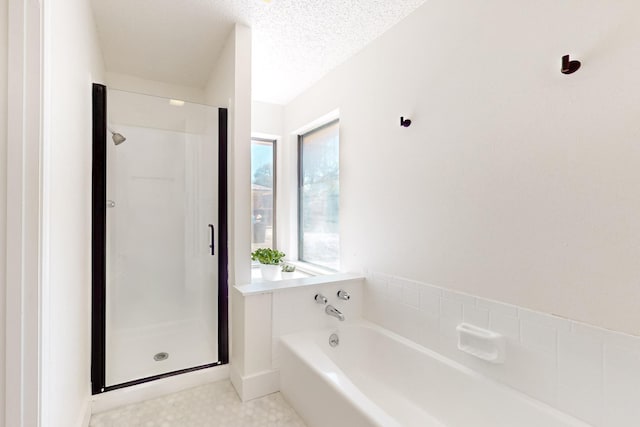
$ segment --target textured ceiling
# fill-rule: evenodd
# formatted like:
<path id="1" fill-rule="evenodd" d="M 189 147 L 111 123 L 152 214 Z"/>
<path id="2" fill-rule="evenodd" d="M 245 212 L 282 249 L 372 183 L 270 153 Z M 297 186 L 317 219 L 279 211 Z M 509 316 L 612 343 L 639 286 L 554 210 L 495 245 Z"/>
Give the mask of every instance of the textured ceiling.
<path id="1" fill-rule="evenodd" d="M 324 75 L 420 6 L 425 0 L 216 0 L 91 0 L 107 70 L 165 82 L 203 88 L 210 75 L 216 59 L 235 22 L 251 27 L 253 34 L 252 62 L 253 72 L 253 99 L 262 101 L 285 104 Z"/>

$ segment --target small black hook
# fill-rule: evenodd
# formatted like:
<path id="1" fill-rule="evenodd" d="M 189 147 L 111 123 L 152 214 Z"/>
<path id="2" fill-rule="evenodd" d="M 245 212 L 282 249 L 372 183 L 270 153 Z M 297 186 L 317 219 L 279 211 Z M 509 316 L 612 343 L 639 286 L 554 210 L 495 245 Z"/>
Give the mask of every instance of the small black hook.
<path id="1" fill-rule="evenodd" d="M 400 125 L 403 127 L 409 127 L 411 124 L 411 120 L 409 119 L 403 119 L 405 118 L 401 116 L 400 121 Z"/>
<path id="2" fill-rule="evenodd" d="M 579 69 L 581 65 L 580 61 L 574 60 L 570 60 L 570 56 L 565 54 L 562 58 L 562 63 L 561 72 L 564 74 L 571 74 L 578 70 Z"/>

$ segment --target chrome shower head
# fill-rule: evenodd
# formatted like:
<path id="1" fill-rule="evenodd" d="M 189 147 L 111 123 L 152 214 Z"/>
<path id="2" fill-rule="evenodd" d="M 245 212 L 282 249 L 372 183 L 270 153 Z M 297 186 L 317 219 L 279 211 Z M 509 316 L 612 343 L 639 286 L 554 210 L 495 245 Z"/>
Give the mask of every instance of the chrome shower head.
<path id="1" fill-rule="evenodd" d="M 112 134 L 112 139 L 115 145 L 118 145 L 126 141 L 126 136 L 125 138 L 122 134 L 114 132 L 110 130 L 109 130 Z"/>

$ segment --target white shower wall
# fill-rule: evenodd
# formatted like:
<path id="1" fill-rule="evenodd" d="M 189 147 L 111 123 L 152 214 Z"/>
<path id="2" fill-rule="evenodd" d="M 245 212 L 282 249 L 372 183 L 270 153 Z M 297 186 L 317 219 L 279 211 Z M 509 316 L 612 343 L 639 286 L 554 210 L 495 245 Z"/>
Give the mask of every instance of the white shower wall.
<path id="1" fill-rule="evenodd" d="M 110 126 L 128 139 L 117 147 L 108 139 L 108 183 L 107 198 L 116 205 L 107 209 L 107 386 L 173 371 L 216 362 L 218 358 L 217 337 L 217 257 L 212 257 L 209 248 L 211 236 L 208 224 L 217 225 L 217 117 L 210 112 L 196 120 L 197 126 L 187 117 L 182 123 L 175 121 L 171 125 L 174 129 L 152 128 L 114 122 Z M 110 109 L 116 110 L 130 94 L 112 91 Z M 167 352 L 170 358 L 159 362 L 153 359 L 154 354 Z M 176 130 L 181 128 L 200 131 L 192 134 Z"/>
<path id="2" fill-rule="evenodd" d="M 183 136 L 169 132 L 131 127 L 124 127 L 119 131 L 127 135 L 128 144 L 116 147 L 116 159 L 117 169 L 115 175 L 117 199 L 115 208 L 110 211 L 116 219 L 114 232 L 118 236 L 115 245 L 115 279 L 112 290 L 117 293 L 114 297 L 123 301 L 113 309 L 126 310 L 132 314 L 137 310 L 130 310 L 121 303 L 135 304 L 142 297 L 148 305 L 171 296 L 178 297 L 182 292 L 185 281 L 184 242 L 185 226 L 182 214 L 185 192 Z M 156 324 L 170 314 L 158 307 L 152 314 Z M 137 322 L 127 322 L 127 326 L 136 326 Z"/>

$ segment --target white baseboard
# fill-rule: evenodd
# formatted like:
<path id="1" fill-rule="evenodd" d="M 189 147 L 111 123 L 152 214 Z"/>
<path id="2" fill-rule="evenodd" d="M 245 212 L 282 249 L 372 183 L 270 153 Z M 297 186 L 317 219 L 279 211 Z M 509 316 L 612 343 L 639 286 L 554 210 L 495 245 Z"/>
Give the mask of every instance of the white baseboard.
<path id="1" fill-rule="evenodd" d="M 160 397 L 169 394 L 217 381 L 229 378 L 229 365 L 221 365 L 209 368 L 169 377 L 92 396 L 91 403 L 91 413 L 98 413 L 107 411 L 122 406 L 143 401 Z"/>
<path id="2" fill-rule="evenodd" d="M 279 391 L 279 370 L 268 370 L 246 376 L 240 376 L 232 366 L 230 373 L 230 378 L 242 402 L 254 399 Z"/>
<path id="3" fill-rule="evenodd" d="M 90 422 L 91 414 L 91 408 L 90 399 L 87 399 L 85 403 L 83 408 L 83 412 L 81 415 L 82 419 L 81 419 L 79 424 L 78 425 L 82 427 L 88 427 Z"/>

